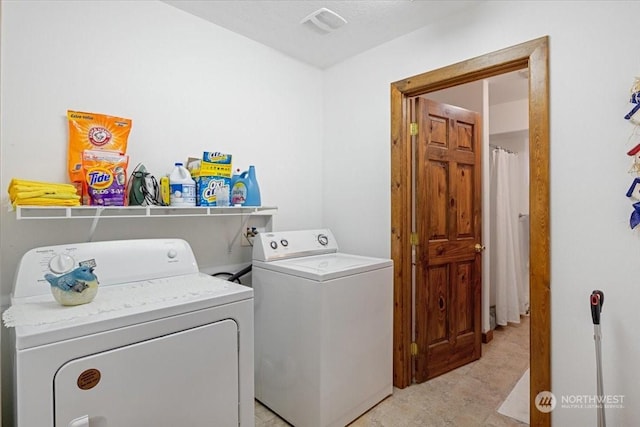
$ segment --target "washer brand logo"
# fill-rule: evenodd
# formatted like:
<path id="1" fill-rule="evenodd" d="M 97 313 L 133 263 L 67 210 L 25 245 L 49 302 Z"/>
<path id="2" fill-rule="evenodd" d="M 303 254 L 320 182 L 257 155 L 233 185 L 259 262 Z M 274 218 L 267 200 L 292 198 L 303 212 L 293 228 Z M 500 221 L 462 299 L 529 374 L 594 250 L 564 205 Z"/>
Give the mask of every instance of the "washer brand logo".
<path id="1" fill-rule="evenodd" d="M 554 394 L 548 391 L 543 391 L 538 393 L 535 399 L 535 404 L 537 409 L 541 412 L 545 413 L 549 413 L 556 407 L 557 400 Z"/>
<path id="2" fill-rule="evenodd" d="M 77 381 L 77 387 L 83 390 L 88 390 L 93 388 L 100 382 L 101 376 L 101 372 L 97 369 L 91 368 L 93 369 L 88 369 L 84 371 L 78 376 Z"/>

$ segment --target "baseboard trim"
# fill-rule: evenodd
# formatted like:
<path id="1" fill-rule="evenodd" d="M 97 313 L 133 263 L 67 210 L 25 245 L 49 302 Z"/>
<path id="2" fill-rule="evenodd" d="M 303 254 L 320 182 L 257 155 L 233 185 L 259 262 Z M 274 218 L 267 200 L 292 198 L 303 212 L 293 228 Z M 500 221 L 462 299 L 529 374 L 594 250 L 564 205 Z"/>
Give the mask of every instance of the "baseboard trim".
<path id="1" fill-rule="evenodd" d="M 482 334 L 482 343 L 489 343 L 493 338 L 493 330 L 490 330 Z"/>

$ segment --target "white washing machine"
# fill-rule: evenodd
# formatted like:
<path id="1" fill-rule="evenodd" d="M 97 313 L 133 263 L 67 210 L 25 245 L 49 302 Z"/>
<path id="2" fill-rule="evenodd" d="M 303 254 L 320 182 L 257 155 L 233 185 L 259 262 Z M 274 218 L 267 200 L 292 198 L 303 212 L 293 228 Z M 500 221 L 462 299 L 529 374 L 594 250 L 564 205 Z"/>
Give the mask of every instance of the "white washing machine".
<path id="1" fill-rule="evenodd" d="M 254 241 L 252 281 L 255 295 L 255 374 L 256 398 L 287 421 L 297 427 L 345 426 L 392 393 L 393 276 L 392 261 L 341 253 L 329 229 L 260 233 Z"/>
<path id="2" fill-rule="evenodd" d="M 5 322 L 14 323 L 12 337 L 15 343 L 14 364 L 14 413 L 18 427 L 40 427 L 227 426 L 254 426 L 253 337 L 253 289 L 199 273 L 195 257 L 187 242 L 177 239 L 146 239 L 72 244 L 37 248 L 26 253 L 19 264 L 12 294 L 12 305 L 5 314 Z M 48 284 L 43 277 L 45 273 L 64 274 L 79 265 L 93 265 L 100 284 L 97 295 L 91 303 L 70 307 L 59 306 L 53 299 Z"/>

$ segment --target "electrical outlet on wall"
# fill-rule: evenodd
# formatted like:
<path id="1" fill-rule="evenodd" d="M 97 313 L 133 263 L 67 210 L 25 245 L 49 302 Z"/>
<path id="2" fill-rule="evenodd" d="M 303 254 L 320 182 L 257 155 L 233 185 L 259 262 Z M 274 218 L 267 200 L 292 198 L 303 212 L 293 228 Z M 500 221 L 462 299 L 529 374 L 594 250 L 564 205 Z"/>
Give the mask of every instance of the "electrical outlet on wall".
<path id="1" fill-rule="evenodd" d="M 246 228 L 243 232 L 243 237 L 241 241 L 241 246 L 253 246 L 253 242 L 256 235 L 261 232 L 265 232 L 265 229 L 262 227 L 246 227 Z"/>

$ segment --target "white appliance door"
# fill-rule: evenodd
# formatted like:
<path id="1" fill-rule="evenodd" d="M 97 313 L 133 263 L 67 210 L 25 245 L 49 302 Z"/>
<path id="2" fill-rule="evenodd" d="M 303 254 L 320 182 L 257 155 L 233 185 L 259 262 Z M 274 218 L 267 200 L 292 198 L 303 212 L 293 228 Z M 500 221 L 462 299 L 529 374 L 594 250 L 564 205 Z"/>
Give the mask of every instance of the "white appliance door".
<path id="1" fill-rule="evenodd" d="M 227 319 L 222 321 L 167 335 L 69 361 L 58 370 L 53 381 L 54 393 L 55 427 L 82 426 L 100 427 L 185 426 L 238 426 L 239 412 L 238 328 L 235 321 Z"/>

